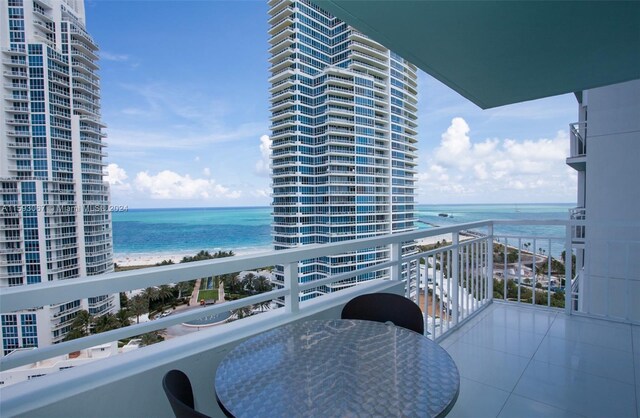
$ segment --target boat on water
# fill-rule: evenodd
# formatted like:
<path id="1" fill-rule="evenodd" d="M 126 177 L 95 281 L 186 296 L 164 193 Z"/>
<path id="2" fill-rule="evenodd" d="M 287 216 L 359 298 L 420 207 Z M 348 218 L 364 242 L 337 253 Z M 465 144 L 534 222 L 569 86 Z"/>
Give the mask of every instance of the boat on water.
<path id="1" fill-rule="evenodd" d="M 452 218 L 454 217 L 453 214 L 441 213 L 437 215 L 440 217 L 447 217 Z"/>

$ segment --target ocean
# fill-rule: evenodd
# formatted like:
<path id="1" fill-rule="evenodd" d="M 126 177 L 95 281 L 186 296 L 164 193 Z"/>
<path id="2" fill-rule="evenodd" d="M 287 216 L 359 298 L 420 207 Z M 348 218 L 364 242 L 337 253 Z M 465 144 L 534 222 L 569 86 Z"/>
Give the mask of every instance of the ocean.
<path id="1" fill-rule="evenodd" d="M 271 250 L 271 207 L 240 207 L 232 208 L 130 209 L 125 212 L 113 212 L 113 235 L 115 256 L 136 255 L 194 254 L 201 250 L 232 250 L 237 254 L 246 254 Z M 569 204 L 466 204 L 462 205 L 417 205 L 417 215 L 419 228 L 431 228 L 435 225 L 443 226 L 492 219 L 536 220 L 555 219 L 568 219 L 568 210 L 575 205 Z M 496 228 L 496 233 L 509 235 L 524 234 L 532 234 L 548 236 L 564 236 L 564 228 L 549 226 L 532 228 L 528 226 L 505 226 Z M 446 213 L 447 217 L 438 216 Z"/>

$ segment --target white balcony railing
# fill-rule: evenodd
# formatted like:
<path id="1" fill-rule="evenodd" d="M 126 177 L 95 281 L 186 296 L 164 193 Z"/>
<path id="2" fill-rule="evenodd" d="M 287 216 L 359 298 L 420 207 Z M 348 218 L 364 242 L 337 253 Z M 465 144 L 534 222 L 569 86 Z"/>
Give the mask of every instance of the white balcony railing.
<path id="1" fill-rule="evenodd" d="M 289 322 L 316 317 L 337 317 L 343 304 L 356 294 L 383 291 L 401 293 L 420 304 L 424 314 L 426 337 L 439 341 L 489 304 L 494 297 L 536 305 L 570 307 L 571 292 L 564 293 L 563 277 L 572 277 L 571 264 L 566 265 L 563 272 L 553 268 L 550 254 L 571 247 L 571 221 L 485 221 L 323 245 L 316 245 L 288 250 L 107 274 L 43 284 L 6 288 L 0 293 L 0 310 L 4 313 L 172 283 L 277 265 L 284 265 L 284 287 L 242 299 L 174 314 L 163 318 L 36 349 L 13 353 L 0 359 L 0 370 L 6 370 L 210 316 L 276 299 L 283 299 L 283 306 L 264 313 L 98 361 L 87 365 L 4 388 L 2 399 L 3 415 L 37 414 L 38 408 L 53 414 L 78 413 L 74 403 L 91 405 L 92 393 L 100 393 L 99 387 L 119 391 L 140 387 L 150 375 L 157 380 L 141 395 L 149 415 L 166 414 L 159 384 L 162 373 L 170 368 L 188 369 L 204 381 L 211 376 L 224 352 L 244 338 Z M 307 283 L 298 283 L 298 264 L 305 260 L 382 247 L 388 250 L 389 260 L 362 269 Z M 556 226 L 561 233 L 556 236 L 518 236 L 494 233 L 494 228 Z M 406 250 L 406 244 L 412 241 L 445 234 L 450 237 L 444 245 L 425 252 Z M 301 296 L 324 286 L 346 289 L 301 302 Z M 135 405 L 122 406 L 113 404 L 103 415 L 136 414 Z M 373 280 L 353 286 L 366 273 L 387 278 Z M 206 400 L 204 409 L 215 410 L 215 401 Z M 196 359 L 208 358 L 206 365 L 198 366 Z"/>
<path id="2" fill-rule="evenodd" d="M 573 123 L 569 125 L 570 131 L 570 157 L 572 158 L 585 156 L 587 151 L 586 132 L 587 126 L 586 122 L 582 123 Z"/>
<path id="3" fill-rule="evenodd" d="M 586 228 L 584 224 L 586 220 L 586 208 L 582 207 L 571 208 L 569 212 L 570 219 L 577 221 L 582 221 L 572 226 L 572 236 L 575 243 L 584 243 L 586 231 Z"/>

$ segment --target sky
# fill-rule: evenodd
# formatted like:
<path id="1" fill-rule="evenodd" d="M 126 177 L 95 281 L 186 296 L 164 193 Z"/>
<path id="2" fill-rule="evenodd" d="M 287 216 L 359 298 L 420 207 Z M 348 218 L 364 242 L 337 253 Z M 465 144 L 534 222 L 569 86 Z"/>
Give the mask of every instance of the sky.
<path id="1" fill-rule="evenodd" d="M 240 206 L 266 206 L 270 204 L 269 153 L 268 14 L 266 1 L 149 1 L 85 0 L 87 28 L 99 45 L 103 120 L 107 125 L 108 178 L 113 204 L 139 208 Z M 564 162 L 569 150 L 568 124 L 577 120 L 577 104 L 573 95 L 565 95 L 486 110 L 481 109 L 424 72 L 419 72 L 418 186 L 416 202 L 423 204 L 468 203 L 545 203 L 574 202 L 576 198 L 576 175 Z"/>

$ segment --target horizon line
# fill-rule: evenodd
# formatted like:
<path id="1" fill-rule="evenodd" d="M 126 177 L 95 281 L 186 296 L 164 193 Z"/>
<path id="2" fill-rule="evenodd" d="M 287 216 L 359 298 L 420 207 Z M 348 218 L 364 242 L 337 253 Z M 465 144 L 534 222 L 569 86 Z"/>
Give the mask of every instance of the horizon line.
<path id="1" fill-rule="evenodd" d="M 526 206 L 537 205 L 574 205 L 578 203 L 574 202 L 539 202 L 517 203 L 498 203 L 481 202 L 479 203 L 416 203 L 417 206 L 466 206 L 477 205 L 500 206 L 513 206 L 522 205 Z M 129 207 L 129 205 L 124 205 L 112 204 L 110 205 L 119 207 L 126 206 L 128 210 L 164 210 L 187 209 L 238 209 L 261 208 L 270 208 L 270 205 L 253 205 L 231 206 L 203 206 L 181 207 L 178 206 L 174 207 Z M 119 212 L 127 212 L 125 211 L 116 211 Z"/>

